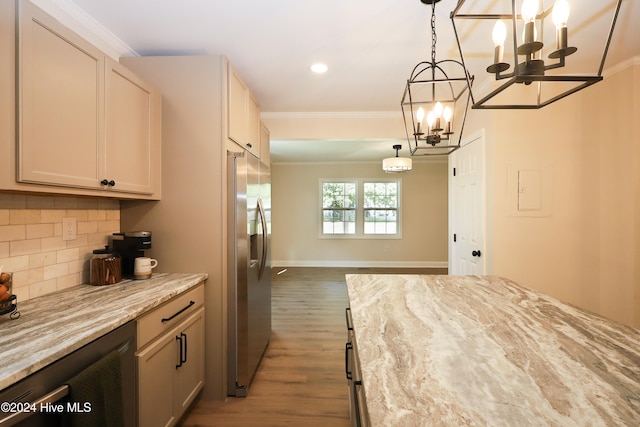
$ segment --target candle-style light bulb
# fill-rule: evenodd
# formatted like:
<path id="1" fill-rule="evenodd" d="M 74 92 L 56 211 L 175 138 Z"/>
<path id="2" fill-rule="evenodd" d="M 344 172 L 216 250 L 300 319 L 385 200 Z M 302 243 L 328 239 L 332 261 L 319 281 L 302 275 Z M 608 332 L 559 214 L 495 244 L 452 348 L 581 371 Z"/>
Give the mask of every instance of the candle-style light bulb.
<path id="1" fill-rule="evenodd" d="M 438 132 L 442 130 L 441 125 L 441 120 L 443 109 L 442 103 L 438 101 L 435 105 L 433 111 L 435 119 L 435 123 L 433 129 L 434 131 Z"/>
<path id="2" fill-rule="evenodd" d="M 538 0 L 523 0 L 521 8 L 521 16 L 524 22 L 523 43 L 528 44 L 534 42 L 536 38 L 534 34 L 535 30 L 535 21 L 538 11 Z"/>
<path id="3" fill-rule="evenodd" d="M 423 107 L 419 107 L 416 113 L 417 126 L 417 130 L 416 135 L 421 135 L 423 134 L 422 127 L 422 123 L 425 115 Z"/>
<path id="4" fill-rule="evenodd" d="M 570 11 L 570 7 L 567 0 L 556 0 L 553 7 L 552 20 L 557 30 L 567 26 L 568 19 Z"/>
<path id="5" fill-rule="evenodd" d="M 434 124 L 435 124 L 435 115 L 433 111 L 430 111 L 427 115 L 427 122 L 429 129 L 432 129 Z"/>
<path id="6" fill-rule="evenodd" d="M 452 109 L 448 106 L 446 107 L 445 107 L 443 111 L 443 115 L 445 122 L 445 134 L 447 134 L 451 133 L 451 129 Z"/>
<path id="7" fill-rule="evenodd" d="M 506 26 L 502 20 L 497 20 L 494 26 L 492 34 L 492 39 L 495 47 L 502 46 L 506 39 L 507 31 Z"/>
<path id="8" fill-rule="evenodd" d="M 443 109 L 441 102 L 436 102 L 434 109 L 435 118 L 439 118 L 442 117 Z"/>
<path id="9" fill-rule="evenodd" d="M 527 23 L 534 22 L 538 12 L 538 0 L 523 0 L 521 8 L 521 16 L 524 22 Z"/>
<path id="10" fill-rule="evenodd" d="M 501 63 L 503 59 L 504 45 L 506 38 L 507 32 L 505 24 L 502 20 L 497 20 L 494 26 L 492 34 L 492 39 L 495 47 L 494 56 L 494 64 Z"/>
<path id="11" fill-rule="evenodd" d="M 443 116 L 446 123 L 450 123 L 452 116 L 452 109 L 448 106 L 444 108 L 443 112 Z"/>

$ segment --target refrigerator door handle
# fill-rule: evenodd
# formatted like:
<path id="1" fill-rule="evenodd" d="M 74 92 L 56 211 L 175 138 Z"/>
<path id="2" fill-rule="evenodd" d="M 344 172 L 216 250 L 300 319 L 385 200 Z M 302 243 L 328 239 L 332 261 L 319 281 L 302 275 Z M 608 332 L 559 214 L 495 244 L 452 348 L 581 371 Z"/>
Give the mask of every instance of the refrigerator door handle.
<path id="1" fill-rule="evenodd" d="M 268 244 L 267 239 L 268 232 L 267 231 L 267 223 L 263 206 L 262 199 L 258 197 L 258 204 L 257 202 L 262 228 L 262 254 L 260 262 L 259 275 L 258 273 L 259 280 L 261 279 L 265 268 L 267 257 Z"/>

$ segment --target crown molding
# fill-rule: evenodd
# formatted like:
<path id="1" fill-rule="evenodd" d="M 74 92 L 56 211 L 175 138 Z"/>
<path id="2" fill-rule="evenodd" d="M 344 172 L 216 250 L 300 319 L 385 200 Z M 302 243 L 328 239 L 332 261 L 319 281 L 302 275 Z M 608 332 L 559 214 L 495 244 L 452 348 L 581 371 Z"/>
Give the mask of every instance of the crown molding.
<path id="1" fill-rule="evenodd" d="M 640 65 L 640 56 L 634 56 L 629 58 L 610 67 L 606 68 L 603 72 L 603 77 L 608 77 L 614 75 L 627 69 L 635 66 Z"/>
<path id="2" fill-rule="evenodd" d="M 261 112 L 260 116 L 264 119 L 394 119 L 403 118 L 400 110 L 398 111 L 370 111 L 356 112 L 350 111 L 342 112 L 338 111 L 332 112 Z"/>
<path id="3" fill-rule="evenodd" d="M 73 21 L 64 20 L 74 28 L 70 28 L 77 32 L 81 32 L 83 37 L 88 38 L 90 42 L 103 50 L 115 59 L 125 56 L 139 56 L 133 49 L 116 36 L 109 30 L 71 0 L 51 0 L 45 3 L 52 4 Z M 42 0 L 39 0 L 41 7 L 45 6 L 48 11 L 52 13 L 51 7 L 47 7 Z M 56 17 L 61 20 L 60 16 Z"/>

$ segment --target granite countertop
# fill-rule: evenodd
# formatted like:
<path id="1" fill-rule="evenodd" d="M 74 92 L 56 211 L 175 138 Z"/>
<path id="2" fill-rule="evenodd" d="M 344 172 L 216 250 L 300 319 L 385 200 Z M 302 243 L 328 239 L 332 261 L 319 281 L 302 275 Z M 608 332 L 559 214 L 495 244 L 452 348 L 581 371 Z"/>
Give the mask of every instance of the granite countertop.
<path id="1" fill-rule="evenodd" d="M 640 425 L 640 331 L 565 304 L 543 294 L 526 289 L 507 279 L 490 276 L 347 275 L 348 292 L 368 414 L 372 426 L 478 425 L 501 426 L 586 426 Z"/>
<path id="2" fill-rule="evenodd" d="M 47 295 L 22 302 L 18 301 L 19 318 L 13 320 L 7 315 L 0 316 L 0 391 L 31 374 L 155 307 L 202 282 L 207 278 L 207 274 L 180 274 L 154 273 L 151 279 L 143 280 L 125 280 L 115 285 L 103 286 L 80 285 Z"/>

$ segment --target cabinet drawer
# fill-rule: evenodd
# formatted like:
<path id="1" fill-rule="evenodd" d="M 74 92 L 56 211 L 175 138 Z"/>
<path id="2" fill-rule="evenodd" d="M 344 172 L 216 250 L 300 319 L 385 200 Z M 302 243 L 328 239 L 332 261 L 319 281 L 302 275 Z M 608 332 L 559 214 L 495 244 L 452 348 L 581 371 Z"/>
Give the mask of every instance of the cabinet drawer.
<path id="1" fill-rule="evenodd" d="M 204 284 L 201 284 L 167 302 L 155 309 L 137 319 L 137 348 L 140 349 L 156 337 L 172 328 L 203 305 L 204 301 Z"/>

